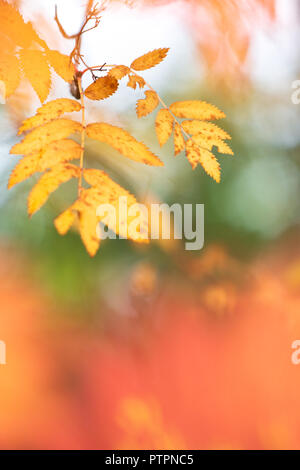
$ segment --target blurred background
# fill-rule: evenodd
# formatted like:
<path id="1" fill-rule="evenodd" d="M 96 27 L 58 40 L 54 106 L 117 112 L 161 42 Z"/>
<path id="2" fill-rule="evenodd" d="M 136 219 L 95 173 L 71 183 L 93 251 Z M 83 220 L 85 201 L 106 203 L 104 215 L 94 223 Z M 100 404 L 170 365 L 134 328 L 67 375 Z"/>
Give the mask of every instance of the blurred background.
<path id="1" fill-rule="evenodd" d="M 125 127 L 163 159 L 164 168 L 149 168 L 121 157 L 107 147 L 88 141 L 86 154 L 87 164 L 104 169 L 140 200 L 205 204 L 205 246 L 200 252 L 187 252 L 182 241 L 154 241 L 144 247 L 125 240 L 105 240 L 94 260 L 88 256 L 76 231 L 61 238 L 53 227 L 53 220 L 65 207 L 72 191 L 68 185 L 54 193 L 45 207 L 29 220 L 26 213 L 26 197 L 37 176 L 7 192 L 8 176 L 18 157 L 9 154 L 21 121 L 33 113 L 40 102 L 25 82 L 0 110 L 0 187 L 0 337 L 7 345 L 7 365 L 0 365 L 0 448 L 87 449 L 295 449 L 300 447 L 300 411 L 298 403 L 300 367 L 291 363 L 292 342 L 300 337 L 300 197 L 299 120 L 300 106 L 292 102 L 293 82 L 300 79 L 299 43 L 300 29 L 300 0 L 172 0 L 108 1 L 98 29 L 84 36 L 82 49 L 88 64 L 115 63 L 129 64 L 136 57 L 158 47 L 171 47 L 167 58 L 157 67 L 143 74 L 168 104 L 176 100 L 201 99 L 219 106 L 228 117 L 218 124 L 231 134 L 235 157 L 221 156 L 222 180 L 218 185 L 199 167 L 193 172 L 183 153 L 174 159 L 172 141 L 161 150 L 155 137 L 154 115 L 137 121 L 134 102 L 144 94 L 121 85 L 118 94 L 100 103 L 88 103 L 88 121 L 104 120 Z M 31 21 L 48 45 L 69 55 L 74 43 L 62 38 L 53 20 L 55 3 L 63 26 L 71 34 L 78 32 L 85 6 L 83 0 L 16 1 L 25 19 Z M 70 96 L 67 84 L 55 76 L 50 98 Z"/>

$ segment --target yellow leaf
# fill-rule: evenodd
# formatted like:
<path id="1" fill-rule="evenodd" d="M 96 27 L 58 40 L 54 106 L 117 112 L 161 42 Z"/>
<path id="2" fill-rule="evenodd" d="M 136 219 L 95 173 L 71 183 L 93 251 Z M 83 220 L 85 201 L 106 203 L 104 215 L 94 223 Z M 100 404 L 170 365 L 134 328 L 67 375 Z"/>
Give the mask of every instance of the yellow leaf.
<path id="1" fill-rule="evenodd" d="M 108 219 L 105 214 L 103 221 L 111 230 L 116 229 L 116 233 L 122 237 L 131 239 L 136 242 L 148 243 L 148 240 L 142 234 L 148 230 L 148 220 L 144 218 L 141 222 L 140 233 L 129 233 L 130 224 L 134 217 L 128 215 L 128 211 L 120 213 L 119 208 L 119 197 L 126 196 L 128 210 L 132 205 L 137 203 L 135 197 L 111 179 L 105 172 L 94 169 L 84 169 L 84 178 L 92 187 L 82 190 L 80 197 L 73 205 L 66 210 L 55 219 L 54 224 L 58 232 L 62 235 L 66 234 L 72 225 L 77 214 L 79 219 L 79 229 L 82 240 L 90 256 L 94 256 L 99 248 L 100 242 L 97 233 L 97 225 L 101 218 L 97 213 L 97 209 L 100 204 L 110 204 L 115 208 L 116 220 Z"/>
<path id="2" fill-rule="evenodd" d="M 148 69 L 153 67 L 159 64 L 166 56 L 169 50 L 169 48 L 159 48 L 161 49 L 156 49 L 140 57 L 133 61 L 130 67 L 135 70 L 140 71 Z"/>
<path id="3" fill-rule="evenodd" d="M 180 126 L 178 123 L 175 123 L 174 132 L 174 144 L 175 156 L 185 149 L 185 140 L 182 133 Z"/>
<path id="4" fill-rule="evenodd" d="M 36 92 L 41 102 L 45 101 L 49 93 L 51 84 L 51 77 L 49 67 L 45 56 L 41 50 L 35 50 L 23 49 L 19 52 L 22 68 L 24 73 L 26 77 L 29 81 Z"/>
<path id="5" fill-rule="evenodd" d="M 212 147 L 215 146 L 217 147 L 220 153 L 233 155 L 233 152 L 227 143 L 223 141 L 217 137 L 210 135 L 209 136 L 202 134 L 197 134 L 192 137 L 192 138 L 195 143 L 200 146 L 206 148 L 204 149 L 212 150 Z"/>
<path id="6" fill-rule="evenodd" d="M 71 83 L 75 74 L 75 70 L 74 66 L 70 60 L 69 56 L 60 53 L 59 51 L 46 49 L 46 52 L 48 60 L 50 64 L 58 75 L 64 80 L 69 83 Z"/>
<path id="7" fill-rule="evenodd" d="M 81 238 L 84 245 L 89 255 L 93 257 L 97 252 L 99 248 L 100 243 L 100 239 L 97 235 L 96 231 L 98 220 L 96 215 L 96 211 L 92 208 L 85 206 L 84 209 L 79 212 L 79 229 Z"/>
<path id="8" fill-rule="evenodd" d="M 20 66 L 19 61 L 16 56 L 12 53 L 8 54 L 1 54 L 0 63 L 0 80 L 4 81 L 5 87 L 5 96 L 6 98 L 13 94 L 19 85 L 20 81 Z M 1 23 L 1 18 L 0 21 Z"/>
<path id="9" fill-rule="evenodd" d="M 139 88 L 143 88 L 145 85 L 146 84 L 144 79 L 143 78 L 139 76 L 134 74 L 135 75 L 129 75 L 129 79 L 127 85 L 129 87 L 136 89 L 137 85 L 139 85 Z"/>
<path id="10" fill-rule="evenodd" d="M 39 171 L 43 171 L 59 163 L 80 159 L 81 153 L 81 148 L 80 144 L 70 139 L 61 139 L 51 143 L 43 150 L 39 164 L 40 168 Z"/>
<path id="11" fill-rule="evenodd" d="M 40 152 L 35 152 L 24 157 L 20 160 L 13 170 L 10 176 L 8 184 L 8 189 L 30 177 L 33 174 L 38 171 L 38 168 L 40 156 Z"/>
<path id="12" fill-rule="evenodd" d="M 123 188 L 113 181 L 104 171 L 93 169 L 85 169 L 84 172 L 84 178 L 87 182 L 89 185 L 97 187 L 102 191 L 104 190 L 108 190 L 112 193 L 115 189 L 117 192 L 120 187 L 123 191 Z"/>
<path id="13" fill-rule="evenodd" d="M 209 122 L 194 120 L 189 120 L 187 121 L 183 121 L 181 124 L 184 130 L 188 133 L 192 135 L 194 135 L 200 133 L 209 136 L 213 136 L 217 137 L 221 139 L 231 139 L 231 136 L 225 131 L 216 125 L 216 124 Z"/>
<path id="14" fill-rule="evenodd" d="M 60 235 L 65 235 L 71 227 L 76 217 L 75 212 L 73 209 L 69 208 L 62 213 L 55 219 L 54 224 L 57 230 Z"/>
<path id="15" fill-rule="evenodd" d="M 218 162 L 216 158 L 212 153 L 205 149 L 200 148 L 194 143 L 193 139 L 189 139 L 186 143 L 186 149 L 187 157 L 193 169 L 200 163 L 209 176 L 216 180 L 215 181 L 219 183 L 221 178 L 220 167 Z"/>
<path id="16" fill-rule="evenodd" d="M 173 130 L 173 118 L 171 114 L 168 110 L 164 109 L 161 109 L 157 114 L 155 125 L 157 137 L 160 145 L 162 147 L 167 142 L 171 135 Z"/>
<path id="17" fill-rule="evenodd" d="M 116 230 L 117 234 L 122 237 L 131 239 L 136 242 L 147 243 L 148 239 L 143 235 L 148 234 L 148 220 L 143 215 L 139 233 L 130 233 L 130 223 L 136 218 L 132 216 L 129 216 L 128 211 L 131 206 L 137 203 L 136 198 L 126 190 L 111 179 L 107 174 L 102 171 L 93 169 L 84 170 L 84 177 L 87 182 L 93 186 L 93 187 L 82 192 L 81 199 L 88 207 L 94 207 L 96 212 L 98 206 L 101 204 L 109 203 L 115 208 L 116 214 L 116 228 L 111 222 L 113 221 L 105 221 L 111 230 Z M 120 197 L 126 196 L 127 206 L 127 211 L 123 211 L 120 214 L 119 205 Z"/>
<path id="18" fill-rule="evenodd" d="M 214 120 L 226 117 L 226 115 L 215 106 L 206 102 L 197 100 L 192 100 L 190 101 L 181 101 L 173 103 L 170 107 L 170 109 L 176 117 L 183 118 L 191 119 L 208 120 Z"/>
<path id="19" fill-rule="evenodd" d="M 105 123 L 94 123 L 88 125 L 86 129 L 87 135 L 91 138 L 107 144 L 113 147 L 126 157 L 136 161 L 150 165 L 159 166 L 163 166 L 163 164 L 156 155 L 153 154 L 143 143 L 138 141 L 126 131 L 116 126 Z"/>
<path id="20" fill-rule="evenodd" d="M 13 170 L 9 179 L 8 188 L 9 189 L 13 186 L 25 180 L 35 173 L 38 172 L 42 172 L 60 163 L 66 162 L 80 158 L 81 152 L 81 146 L 73 140 L 63 139 L 62 140 L 53 142 L 43 150 L 38 151 L 25 156 L 21 159 Z"/>
<path id="21" fill-rule="evenodd" d="M 119 66 L 114 67 L 110 70 L 108 74 L 118 80 L 120 80 L 124 77 L 130 73 L 130 71 L 129 67 L 123 65 L 119 65 Z"/>
<path id="22" fill-rule="evenodd" d="M 146 97 L 147 98 L 138 100 L 136 110 L 137 116 L 140 118 L 146 116 L 152 112 L 153 112 L 156 107 L 158 106 L 159 102 L 157 94 L 155 91 L 148 90 L 144 92 Z"/>
<path id="23" fill-rule="evenodd" d="M 14 154 L 26 154 L 38 151 L 47 145 L 57 140 L 63 139 L 76 132 L 81 132 L 82 128 L 81 124 L 75 121 L 68 119 L 58 119 L 45 124 L 45 125 L 38 127 L 25 136 L 25 138 L 19 143 L 13 146 L 9 153 Z"/>
<path id="24" fill-rule="evenodd" d="M 41 207 L 47 200 L 50 194 L 56 190 L 61 184 L 66 182 L 73 178 L 78 177 L 80 173 L 80 168 L 71 164 L 63 163 L 57 165 L 47 172 L 40 178 L 38 182 L 33 188 L 29 195 L 28 200 L 28 214 L 31 215 L 38 211 Z"/>
<path id="25" fill-rule="evenodd" d="M 60 235 L 65 235 L 71 227 L 77 217 L 79 221 L 79 230 L 82 241 L 86 249 L 90 256 L 94 256 L 98 250 L 100 243 L 100 238 L 98 238 L 96 230 L 97 229 L 98 219 L 96 213 L 96 207 L 91 206 L 90 204 L 86 204 L 84 200 L 78 199 L 73 205 L 62 213 L 55 219 L 54 224 L 57 230 Z"/>
<path id="26" fill-rule="evenodd" d="M 65 98 L 61 98 L 49 102 L 40 107 L 37 111 L 36 115 L 25 120 L 22 124 L 19 130 L 18 135 L 26 131 L 44 124 L 50 121 L 59 117 L 65 113 L 77 112 L 81 110 L 81 105 L 77 101 L 70 99 Z"/>
<path id="27" fill-rule="evenodd" d="M 107 98 L 116 92 L 118 88 L 118 80 L 112 76 L 106 74 L 106 76 L 98 78 L 95 82 L 90 85 L 85 91 L 85 96 L 92 100 L 101 100 Z"/>

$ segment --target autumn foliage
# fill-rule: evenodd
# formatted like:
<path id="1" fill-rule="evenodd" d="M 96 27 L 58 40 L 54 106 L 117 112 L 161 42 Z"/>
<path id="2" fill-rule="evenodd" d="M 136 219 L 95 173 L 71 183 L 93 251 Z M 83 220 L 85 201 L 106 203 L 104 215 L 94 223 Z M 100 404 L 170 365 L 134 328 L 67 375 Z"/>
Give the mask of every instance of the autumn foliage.
<path id="1" fill-rule="evenodd" d="M 155 126 L 159 145 L 164 146 L 174 131 L 174 155 L 184 152 L 193 169 L 200 165 L 216 182 L 220 182 L 221 176 L 220 164 L 213 152 L 214 147 L 222 154 L 234 154 L 226 142 L 231 136 L 211 121 L 222 119 L 226 115 L 213 105 L 201 100 L 174 102 L 169 107 L 139 73 L 162 63 L 168 52 L 167 48 L 156 49 L 137 58 L 129 65 L 105 65 L 106 74 L 98 78 L 95 74 L 103 71 L 103 66 L 87 66 L 81 52 L 81 37 L 85 32 L 98 26 L 100 21 L 100 9 L 92 2 L 88 3 L 83 25 L 78 34 L 73 36 L 75 46 L 69 57 L 49 48 L 35 31 L 31 23 L 25 23 L 19 11 L 5 1 L 1 0 L 0 5 L 2 35 L 8 46 L 2 50 L 0 60 L 0 77 L 6 85 L 6 97 L 13 95 L 23 75 L 29 81 L 42 103 L 46 101 L 51 85 L 51 66 L 71 87 L 71 93 L 75 99 L 61 98 L 43 104 L 34 115 L 23 122 L 18 132 L 25 135 L 22 141 L 12 147 L 11 154 L 22 155 L 22 159 L 18 162 L 9 179 L 9 188 L 37 173 L 43 173 L 28 197 L 28 215 L 32 215 L 43 206 L 51 194 L 62 184 L 72 179 L 78 182 L 78 199 L 54 221 L 59 234 L 65 234 L 74 222 L 78 227 L 82 240 L 89 254 L 94 257 L 99 247 L 100 241 L 96 235 L 96 226 L 102 219 L 95 214 L 99 204 L 114 201 L 123 194 L 129 194 L 102 171 L 84 168 L 85 139 L 90 138 L 111 146 L 125 157 L 146 165 L 162 166 L 163 162 L 143 143 L 138 141 L 127 131 L 117 126 L 103 122 L 97 122 L 86 125 L 86 114 L 88 110 L 85 98 L 98 101 L 108 98 L 118 91 L 119 83 L 122 79 L 127 78 L 127 86 L 133 88 L 145 88 L 145 97 L 137 101 L 136 111 L 138 118 L 147 116 L 160 106 L 157 113 Z M 90 72 L 93 81 L 86 89 L 82 89 L 82 76 Z M 67 37 L 56 12 L 55 18 L 61 34 Z M 69 113 L 81 113 L 76 120 L 63 116 Z M 80 135 L 80 143 L 72 138 L 76 134 Z M 132 204 L 136 202 L 135 197 L 130 195 Z M 93 26 L 86 28 L 92 22 Z"/>

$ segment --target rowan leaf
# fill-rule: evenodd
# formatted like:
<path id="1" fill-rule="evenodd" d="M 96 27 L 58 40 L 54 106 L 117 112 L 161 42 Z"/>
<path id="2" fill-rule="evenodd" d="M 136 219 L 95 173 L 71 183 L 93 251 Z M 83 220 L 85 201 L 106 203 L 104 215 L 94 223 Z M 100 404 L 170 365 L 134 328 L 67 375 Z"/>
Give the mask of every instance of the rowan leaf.
<path id="1" fill-rule="evenodd" d="M 116 92 L 118 88 L 118 80 L 112 76 L 108 75 L 99 78 L 86 89 L 84 94 L 88 98 L 92 100 L 100 100 L 108 98 Z"/>
<path id="2" fill-rule="evenodd" d="M 14 154 L 28 154 L 40 150 L 51 143 L 57 140 L 63 139 L 76 132 L 81 132 L 82 128 L 81 124 L 75 121 L 69 119 L 65 119 L 61 118 L 47 123 L 34 129 L 28 134 L 24 138 L 21 142 L 13 146 L 9 153 Z"/>
<path id="3" fill-rule="evenodd" d="M 83 191 L 81 197 L 82 202 L 86 204 L 89 207 L 93 206 L 96 211 L 99 205 L 108 203 L 115 208 L 116 218 L 117 223 L 115 227 L 113 221 L 105 219 L 107 225 L 111 230 L 115 230 L 118 235 L 124 238 L 128 238 L 136 242 L 147 243 L 148 239 L 144 236 L 148 234 L 148 219 L 143 214 L 139 231 L 131 233 L 130 230 L 130 224 L 135 218 L 134 216 L 130 216 L 128 212 L 131 206 L 137 204 L 136 198 L 121 186 L 115 182 L 103 171 L 94 169 L 84 170 L 84 179 L 93 187 Z M 120 209 L 119 202 L 121 197 L 126 197 L 127 211 Z M 102 220 L 99 216 L 97 220 Z"/>
<path id="4" fill-rule="evenodd" d="M 119 210 L 119 203 L 120 197 L 126 197 L 127 205 L 127 209 L 137 203 L 136 198 L 121 186 L 116 183 L 103 171 L 94 169 L 86 169 L 84 172 L 84 178 L 92 187 L 82 190 L 80 197 L 66 210 L 55 219 L 54 224 L 58 232 L 62 235 L 66 234 L 78 216 L 79 224 L 79 229 L 82 240 L 90 256 L 95 256 L 100 244 L 100 239 L 97 234 L 97 224 L 102 220 L 111 230 L 115 230 L 121 237 L 131 239 L 137 242 L 147 243 L 148 239 L 144 235 L 148 233 L 148 222 L 147 217 L 142 219 L 140 226 L 140 231 L 130 233 L 130 223 L 136 218 L 128 215 L 128 211 Z M 115 219 L 109 219 L 106 215 L 102 217 L 96 212 L 100 204 L 109 204 L 115 209 Z"/>
<path id="5" fill-rule="evenodd" d="M 30 193 L 28 199 L 28 214 L 32 215 L 41 208 L 41 207 L 47 200 L 50 194 L 56 190 L 61 184 L 67 182 L 72 178 L 79 177 L 80 172 L 80 168 L 74 165 L 66 163 L 62 163 L 57 165 L 48 171 L 43 175 L 41 177 L 37 183 L 33 188 Z"/>
<path id="6" fill-rule="evenodd" d="M 43 149 L 39 164 L 40 170 L 41 172 L 59 163 L 68 162 L 68 161 L 80 159 L 81 153 L 81 145 L 73 140 L 69 139 L 62 139 L 53 142 L 48 145 L 45 149 Z"/>
<path id="7" fill-rule="evenodd" d="M 187 157 L 193 169 L 200 163 L 208 175 L 212 177 L 215 181 L 219 183 L 221 178 L 220 166 L 215 156 L 211 152 L 196 145 L 192 138 L 186 142 L 186 149 Z"/>
<path id="8" fill-rule="evenodd" d="M 21 182 L 25 180 L 38 171 L 38 167 L 40 156 L 40 152 L 35 152 L 24 157 L 19 161 L 13 170 L 10 176 L 8 184 L 8 189 Z"/>
<path id="9" fill-rule="evenodd" d="M 44 124 L 59 117 L 65 113 L 77 112 L 81 110 L 81 105 L 77 101 L 70 99 L 65 98 L 61 98 L 48 102 L 38 109 L 36 115 L 25 120 L 22 124 L 19 130 L 18 135 L 26 131 Z"/>
<path id="10" fill-rule="evenodd" d="M 120 186 L 109 177 L 105 172 L 101 170 L 91 169 L 85 169 L 84 172 L 84 178 L 89 185 L 93 187 L 98 187 L 99 190 L 104 191 L 114 192 L 114 190 L 117 194 L 119 190 L 119 188 L 124 189 Z M 100 191 L 99 194 L 100 196 Z"/>
<path id="11" fill-rule="evenodd" d="M 202 134 L 197 134 L 192 137 L 193 140 L 196 144 L 209 150 L 212 150 L 212 147 L 215 146 L 217 147 L 220 153 L 233 155 L 233 151 L 231 149 L 228 144 L 221 139 L 220 138 L 209 135 L 209 136 Z"/>
<path id="12" fill-rule="evenodd" d="M 100 244 L 100 238 L 98 237 L 96 232 L 98 220 L 97 218 L 96 211 L 92 208 L 85 206 L 84 209 L 79 212 L 79 230 L 82 241 L 87 251 L 91 257 L 95 256 L 99 248 Z"/>
<path id="13" fill-rule="evenodd" d="M 17 9 L 12 5 L 2 0 L 0 2 L 1 32 L 5 35 L 11 38 L 11 39 L 16 45 L 27 48 L 31 45 L 34 41 L 38 43 L 41 42 L 31 23 L 25 23 L 24 19 Z"/>
<path id="14" fill-rule="evenodd" d="M 37 172 L 42 172 L 60 163 L 66 162 L 80 158 L 81 152 L 81 146 L 73 140 L 63 139 L 62 140 L 53 142 L 43 150 L 38 151 L 24 156 L 18 163 L 11 173 L 8 184 L 8 189 L 17 184 L 25 180 Z"/>
<path id="15" fill-rule="evenodd" d="M 145 99 L 141 99 L 137 101 L 136 113 L 139 118 L 146 116 L 152 112 L 154 111 L 154 109 L 158 106 L 159 102 L 159 100 L 156 92 L 151 90 L 147 90 L 146 92 L 145 90 Z"/>
<path id="16" fill-rule="evenodd" d="M 162 109 L 158 111 L 156 118 L 155 127 L 158 140 L 159 143 L 161 147 L 166 144 L 172 133 L 173 129 L 173 124 L 174 120 L 173 117 L 169 111 L 165 109 Z"/>
<path id="17" fill-rule="evenodd" d="M 175 156 L 185 149 L 185 140 L 182 133 L 180 125 L 176 122 L 174 128 L 174 148 Z"/>
<path id="18" fill-rule="evenodd" d="M 137 85 L 138 85 L 140 89 L 144 88 L 145 84 L 146 86 L 145 80 L 141 77 L 137 75 L 133 74 L 131 75 L 129 75 L 129 79 L 127 85 L 129 87 L 136 89 Z"/>
<path id="19" fill-rule="evenodd" d="M 78 226 L 81 239 L 89 255 L 93 257 L 97 252 L 99 248 L 101 239 L 97 235 L 97 229 L 98 219 L 96 213 L 96 207 L 86 204 L 82 199 L 78 199 L 74 204 L 63 212 L 55 219 L 54 224 L 57 230 L 60 235 L 65 235 L 69 230 L 75 221 L 77 219 L 79 223 Z"/>
<path id="20" fill-rule="evenodd" d="M 175 116 L 179 118 L 195 119 L 204 120 L 214 120 L 226 117 L 226 115 L 215 106 L 206 102 L 197 100 L 191 100 L 189 101 L 180 101 L 173 103 L 170 107 L 170 109 Z"/>
<path id="21" fill-rule="evenodd" d="M 143 143 L 136 140 L 133 136 L 123 129 L 106 123 L 94 123 L 88 125 L 86 128 L 87 135 L 91 138 L 107 144 L 113 147 L 126 157 L 136 161 L 150 165 L 159 166 L 163 166 L 163 164 L 158 157 L 151 152 Z"/>
<path id="22" fill-rule="evenodd" d="M 50 70 L 45 56 L 43 52 L 39 50 L 21 49 L 19 53 L 22 68 L 25 75 L 31 84 L 33 88 L 36 92 L 41 102 L 45 101 L 49 93 L 51 84 L 51 79 Z"/>
<path id="23" fill-rule="evenodd" d="M 57 230 L 60 235 L 64 235 L 68 232 L 72 225 L 76 217 L 76 215 L 75 211 L 71 208 L 69 208 L 62 213 L 55 219 L 54 224 Z"/>
<path id="24" fill-rule="evenodd" d="M 186 132 L 193 135 L 200 133 L 209 136 L 213 136 L 217 137 L 221 139 L 231 139 L 231 136 L 225 131 L 219 127 L 215 124 L 210 122 L 193 120 L 182 121 L 181 125 Z"/>
<path id="25" fill-rule="evenodd" d="M 4 81 L 5 87 L 5 99 L 13 94 L 19 85 L 21 76 L 20 71 L 20 64 L 18 59 L 12 52 L 7 54 L 1 54 L 0 61 L 0 80 Z"/>
<path id="26" fill-rule="evenodd" d="M 112 68 L 108 73 L 108 74 L 118 80 L 120 80 L 124 77 L 130 73 L 130 68 L 126 66 L 122 65 L 120 65 Z"/>
<path id="27" fill-rule="evenodd" d="M 169 48 L 160 48 L 147 53 L 133 61 L 130 67 L 136 71 L 140 71 L 148 69 L 153 67 L 159 64 L 166 56 L 169 50 Z"/>
<path id="28" fill-rule="evenodd" d="M 51 66 L 60 77 L 67 82 L 70 83 L 72 82 L 75 72 L 74 66 L 70 60 L 70 57 L 57 51 L 58 50 L 53 50 L 47 49 L 46 52 L 48 60 Z"/>

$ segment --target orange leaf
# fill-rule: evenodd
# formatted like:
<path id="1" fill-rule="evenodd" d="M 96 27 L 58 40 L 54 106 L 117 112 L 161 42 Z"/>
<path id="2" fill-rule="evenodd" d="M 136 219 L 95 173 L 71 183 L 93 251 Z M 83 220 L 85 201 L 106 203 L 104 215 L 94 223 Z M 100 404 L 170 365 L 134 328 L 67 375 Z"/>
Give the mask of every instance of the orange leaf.
<path id="1" fill-rule="evenodd" d="M 70 60 L 69 56 L 60 53 L 59 51 L 46 49 L 48 50 L 46 52 L 48 60 L 50 64 L 58 75 L 64 80 L 69 83 L 71 83 L 73 79 L 75 72 L 74 66 Z"/>
<path id="2" fill-rule="evenodd" d="M 108 74 L 118 80 L 120 80 L 127 75 L 130 71 L 129 67 L 123 65 L 119 65 L 119 66 L 114 67 L 110 70 Z"/>
<path id="3" fill-rule="evenodd" d="M 156 92 L 151 90 L 148 90 L 144 92 L 146 97 L 145 99 L 138 100 L 136 110 L 137 116 L 140 118 L 146 116 L 152 112 L 153 112 L 156 107 L 158 106 L 159 102 L 158 97 Z"/>
<path id="4" fill-rule="evenodd" d="M 5 98 L 6 98 L 13 94 L 17 88 L 20 82 L 20 66 L 19 61 L 15 55 L 13 53 L 9 54 L 1 54 L 0 63 L 0 80 L 4 81 L 5 87 Z"/>
<path id="5" fill-rule="evenodd" d="M 51 84 L 51 77 L 49 67 L 45 56 L 41 50 L 35 50 L 23 49 L 19 52 L 20 56 L 20 59 L 23 71 L 26 77 L 29 81 L 36 92 L 41 102 L 45 101 L 49 93 Z"/>
<path id="6" fill-rule="evenodd" d="M 118 87 L 118 80 L 112 76 L 106 74 L 106 76 L 98 78 L 95 82 L 90 85 L 85 91 L 85 96 L 92 100 L 101 100 L 109 97 L 117 91 Z"/>
<path id="7" fill-rule="evenodd" d="M 169 50 L 169 48 L 159 48 L 161 49 L 156 49 L 140 57 L 133 61 L 130 67 L 136 71 L 140 71 L 148 69 L 153 67 L 159 64 L 166 56 Z"/>
<path id="8" fill-rule="evenodd" d="M 143 88 L 145 85 L 146 84 L 144 79 L 143 78 L 139 76 L 134 74 L 135 75 L 131 74 L 133 75 L 129 75 L 129 79 L 127 85 L 129 87 L 136 89 L 137 85 L 139 85 L 139 88 Z"/>
<path id="9" fill-rule="evenodd" d="M 23 18 L 16 8 L 5 1 L 1 0 L 0 3 L 1 32 L 5 35 L 11 38 L 11 39 L 16 45 L 27 48 L 34 42 L 41 43 L 41 41 L 34 29 L 31 23 L 25 23 Z"/>

